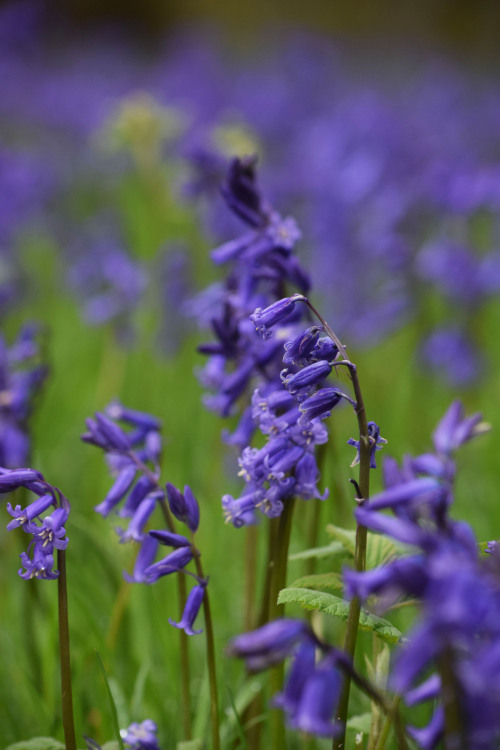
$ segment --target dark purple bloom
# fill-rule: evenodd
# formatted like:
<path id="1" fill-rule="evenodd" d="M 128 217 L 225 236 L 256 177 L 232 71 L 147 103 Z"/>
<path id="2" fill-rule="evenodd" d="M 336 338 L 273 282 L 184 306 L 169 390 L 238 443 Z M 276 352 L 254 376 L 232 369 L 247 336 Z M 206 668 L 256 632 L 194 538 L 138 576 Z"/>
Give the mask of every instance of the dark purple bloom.
<path id="1" fill-rule="evenodd" d="M 122 500 L 129 490 L 133 483 L 137 472 L 137 467 L 134 465 L 129 465 L 124 467 L 118 475 L 116 480 L 104 499 L 99 505 L 95 506 L 95 511 L 106 517 L 116 505 Z"/>
<path id="2" fill-rule="evenodd" d="M 177 548 L 178 547 L 189 546 L 190 544 L 189 540 L 182 535 L 178 534 L 165 530 L 151 530 L 148 534 L 160 542 L 160 544 Z"/>
<path id="3" fill-rule="evenodd" d="M 193 558 L 193 552 L 190 547 L 180 547 L 172 552 L 160 561 L 149 566 L 144 570 L 144 574 L 148 580 L 147 582 L 156 582 L 159 578 L 173 573 L 178 572 L 188 565 Z"/>
<path id="4" fill-rule="evenodd" d="M 155 559 L 158 547 L 158 541 L 150 535 L 146 535 L 143 539 L 135 562 L 133 574 L 124 573 L 124 579 L 131 583 L 151 583 L 156 579 L 146 572 L 153 564 Z"/>
<path id="5" fill-rule="evenodd" d="M 302 414 L 301 420 L 306 420 L 310 421 L 316 418 L 323 419 L 330 416 L 333 409 L 342 399 L 348 400 L 355 409 L 356 404 L 352 399 L 337 388 L 324 387 L 320 389 L 313 395 L 301 402 L 299 409 Z"/>
<path id="6" fill-rule="evenodd" d="M 321 384 L 326 377 L 331 373 L 332 367 L 328 362 L 322 360 L 313 363 L 305 367 L 294 373 L 286 369 L 282 371 L 281 376 L 283 383 L 287 389 L 298 401 L 302 401 L 308 397 L 315 386 Z"/>
<path id="7" fill-rule="evenodd" d="M 169 618 L 169 623 L 175 627 L 183 630 L 188 635 L 197 635 L 201 633 L 202 629 L 194 631 L 193 626 L 202 604 L 205 592 L 206 582 L 203 582 L 194 587 L 187 598 L 182 618 L 177 624 L 172 618 Z"/>
<path id="8" fill-rule="evenodd" d="M 291 718 L 292 727 L 307 733 L 320 736 L 333 737 L 337 729 L 332 719 L 340 694 L 342 683 L 342 679 L 334 663 L 330 663 L 329 657 L 325 657 L 321 664 L 314 670 L 305 683 L 297 707 Z"/>
<path id="9" fill-rule="evenodd" d="M 247 667 L 253 671 L 264 669 L 279 663 L 288 655 L 303 636 L 308 627 L 303 621 L 288 619 L 282 619 L 273 621 L 251 632 L 240 635 L 232 639 L 228 646 L 228 655 L 246 659 Z"/>
<path id="10" fill-rule="evenodd" d="M 134 513 L 126 530 L 117 529 L 121 542 L 131 541 L 140 542 L 144 539 L 145 534 L 144 530 L 145 526 L 156 507 L 157 499 L 155 493 L 151 493 L 139 504 Z"/>
<path id="11" fill-rule="evenodd" d="M 166 487 L 169 506 L 173 514 L 178 520 L 187 525 L 191 532 L 195 533 L 199 525 L 199 506 L 197 501 L 188 485 L 184 486 L 184 493 L 181 493 L 172 483 L 167 483 Z"/>

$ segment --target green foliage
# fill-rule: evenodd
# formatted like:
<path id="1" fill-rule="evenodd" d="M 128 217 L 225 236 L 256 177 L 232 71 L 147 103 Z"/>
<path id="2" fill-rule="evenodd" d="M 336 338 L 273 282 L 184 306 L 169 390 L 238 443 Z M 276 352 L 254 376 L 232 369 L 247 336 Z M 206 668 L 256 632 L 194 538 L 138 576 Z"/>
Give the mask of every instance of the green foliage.
<path id="1" fill-rule="evenodd" d="M 35 737 L 30 739 L 12 744 L 5 748 L 5 750 L 64 750 L 65 746 L 64 744 L 53 738 L 47 737 Z"/>
<path id="2" fill-rule="evenodd" d="M 326 546 L 304 550 L 300 552 L 289 555 L 289 561 L 311 560 L 310 559 L 344 558 L 349 556 L 349 553 L 341 542 L 334 542 Z"/>
<path id="3" fill-rule="evenodd" d="M 279 595 L 278 602 L 282 604 L 293 603 L 300 605 L 303 609 L 314 610 L 337 617 L 344 621 L 347 621 L 350 603 L 331 594 L 322 592 L 321 593 L 301 588 L 284 588 Z M 371 614 L 365 610 L 361 610 L 359 625 L 360 629 L 371 631 L 380 639 L 389 643 L 398 643 L 404 640 L 402 633 L 388 621 L 377 616 Z"/>
<path id="4" fill-rule="evenodd" d="M 290 588 L 303 588 L 322 591 L 337 590 L 342 590 L 343 584 L 340 574 L 332 572 L 321 574 L 315 574 L 304 576 L 291 583 Z"/>

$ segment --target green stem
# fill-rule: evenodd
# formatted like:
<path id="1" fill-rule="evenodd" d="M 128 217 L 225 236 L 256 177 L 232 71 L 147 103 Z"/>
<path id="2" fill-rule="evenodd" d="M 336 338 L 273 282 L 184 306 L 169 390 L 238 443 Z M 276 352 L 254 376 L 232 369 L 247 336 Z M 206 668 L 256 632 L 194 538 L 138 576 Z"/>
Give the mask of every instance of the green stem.
<path id="1" fill-rule="evenodd" d="M 251 525 L 246 528 L 245 549 L 245 589 L 244 608 L 243 627 L 245 632 L 251 630 L 254 626 L 255 596 L 257 565 L 257 557 L 258 527 Z"/>
<path id="2" fill-rule="evenodd" d="M 390 730 L 394 723 L 396 733 L 398 750 L 406 750 L 407 746 L 406 740 L 402 726 L 401 718 L 399 712 L 400 696 L 396 696 L 394 699 L 391 710 L 387 712 L 379 735 L 375 746 L 375 750 L 384 750 L 386 745 Z"/>
<path id="3" fill-rule="evenodd" d="M 179 646 L 180 668 L 181 690 L 181 708 L 183 731 L 184 740 L 190 740 L 192 737 L 191 714 L 190 671 L 188 637 L 183 629 L 179 629 Z M 184 575 L 176 575 L 177 580 L 179 607 L 180 612 L 183 612 L 187 600 L 186 581 Z M 175 526 L 167 503 L 164 497 L 160 501 L 160 505 L 168 530 L 175 534 Z"/>
<path id="4" fill-rule="evenodd" d="M 438 669 L 441 679 L 442 688 L 441 692 L 444 715 L 444 719 L 445 731 L 443 741 L 443 747 L 447 750 L 466 750 L 467 746 L 465 735 L 459 699 L 457 682 L 454 670 L 454 661 L 452 649 L 448 646 L 438 660 Z"/>
<path id="5" fill-rule="evenodd" d="M 218 693 L 217 688 L 216 665 L 213 624 L 211 614 L 208 590 L 208 586 L 204 591 L 203 605 L 205 620 L 205 627 L 207 654 L 207 662 L 209 679 L 210 697 L 210 704 L 212 735 L 212 750 L 220 750 L 219 723 Z M 195 554 L 195 563 L 198 576 L 206 581 L 203 571 L 200 559 L 199 554 Z M 193 544 L 193 548 L 196 549 Z"/>
<path id="6" fill-rule="evenodd" d="M 356 410 L 359 432 L 359 485 L 361 496 L 359 503 L 366 503 L 369 496 L 370 446 L 366 413 L 356 367 L 352 366 L 349 370 L 357 405 Z M 350 603 L 344 646 L 344 651 L 353 659 L 355 654 L 361 606 L 359 597 L 353 597 Z M 337 720 L 343 729 L 339 735 L 335 737 L 332 746 L 334 750 L 342 750 L 345 746 L 345 729 L 347 720 L 351 680 L 349 675 L 346 675 L 337 711 Z M 365 571 L 366 563 L 367 529 L 358 524 L 356 530 L 356 540 L 354 558 L 354 567 L 357 572 Z"/>
<path id="7" fill-rule="evenodd" d="M 290 539 L 295 498 L 291 498 L 284 503 L 283 513 L 279 516 L 279 521 L 274 559 L 274 566 L 271 585 L 269 610 L 270 620 L 277 619 L 284 616 L 284 604 L 278 604 L 279 593 L 286 585 L 286 579 L 288 560 L 288 552 Z M 283 711 L 273 708 L 270 715 L 271 743 L 273 750 L 283 750 L 286 746 L 285 728 Z M 273 695 L 281 691 L 284 677 L 284 662 L 270 670 L 270 687 Z"/>
<path id="8" fill-rule="evenodd" d="M 68 611 L 66 563 L 65 550 L 58 550 L 58 567 L 59 571 L 58 584 L 58 607 L 59 629 L 59 642 L 61 678 L 62 716 L 66 750 L 77 750 L 75 733 L 73 709 L 70 655 Z"/>

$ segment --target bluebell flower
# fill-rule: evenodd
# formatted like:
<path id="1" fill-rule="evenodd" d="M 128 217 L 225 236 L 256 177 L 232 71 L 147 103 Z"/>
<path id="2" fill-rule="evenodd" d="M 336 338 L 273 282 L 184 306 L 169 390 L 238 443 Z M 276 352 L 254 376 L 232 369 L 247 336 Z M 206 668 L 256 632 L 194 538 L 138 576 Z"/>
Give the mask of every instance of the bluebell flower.
<path id="1" fill-rule="evenodd" d="M 364 600 L 375 596 L 379 605 L 390 606 L 400 597 L 416 598 L 421 604 L 421 614 L 407 640 L 396 655 L 390 679 L 391 688 L 403 695 L 409 704 L 439 698 L 446 688 L 436 672 L 422 683 L 422 678 L 430 669 L 439 670 L 443 656 L 451 662 L 463 726 L 460 742 L 467 747 L 488 748 L 493 746 L 500 735 L 500 691 L 491 691 L 491 680 L 484 677 L 488 666 L 500 667 L 500 629 L 499 578 L 495 547 L 489 557 L 481 557 L 472 531 L 467 524 L 454 521 L 449 517 L 455 469 L 451 455 L 454 450 L 483 431 L 478 414 L 466 419 L 460 402 L 454 402 L 441 421 L 433 436 L 436 453 L 405 460 L 401 471 L 390 461 L 388 470 L 389 488 L 355 511 L 358 522 L 373 531 L 385 534 L 410 546 L 410 554 L 365 573 L 346 571 L 344 577 L 347 592 Z M 421 746 L 430 750 L 437 747 L 445 730 L 443 709 L 438 705 L 428 726 L 421 728 L 412 727 L 410 733 Z M 387 516 L 379 511 L 390 509 L 395 516 Z"/>
<path id="2" fill-rule="evenodd" d="M 172 513 L 178 520 L 187 525 L 191 532 L 195 533 L 198 529 L 200 516 L 198 503 L 191 489 L 187 484 L 184 488 L 184 493 L 181 493 L 172 483 L 167 483 L 166 487 L 169 506 Z"/>
<path id="3" fill-rule="evenodd" d="M 194 631 L 193 626 L 202 604 L 205 593 L 206 586 L 206 582 L 199 582 L 191 591 L 187 599 L 182 618 L 179 622 L 175 622 L 172 618 L 169 618 L 169 623 L 175 627 L 183 630 L 188 635 L 200 635 L 203 629 L 195 630 Z"/>
<path id="4" fill-rule="evenodd" d="M 69 517 L 70 504 L 59 489 L 47 483 L 40 472 L 30 469 L 7 470 L 1 468 L 0 481 L 4 492 L 23 487 L 34 494 L 36 498 L 24 508 L 17 504 L 14 508 L 7 502 L 7 511 L 14 519 L 7 524 L 8 531 L 20 527 L 33 538 L 26 552 L 21 553 L 22 568 L 17 573 L 26 580 L 33 578 L 53 580 L 59 576 L 59 571 L 54 570 L 54 550 L 65 550 L 68 544 L 64 525 Z M 50 508 L 54 508 L 50 514 L 44 515 Z"/>
<path id="5" fill-rule="evenodd" d="M 265 338 L 270 338 L 273 334 L 271 330 L 276 324 L 289 316 L 295 309 L 296 298 L 288 297 L 274 302 L 263 310 L 258 307 L 250 317 L 255 326 L 256 330 Z"/>
<path id="6" fill-rule="evenodd" d="M 380 436 L 379 427 L 375 422 L 371 421 L 368 424 L 368 431 L 370 446 L 370 468 L 377 468 L 375 456 L 376 452 L 382 449 L 383 445 L 387 444 L 387 440 Z M 360 459 L 359 446 L 359 440 L 351 438 L 346 442 L 356 448 L 356 455 L 351 465 L 352 468 L 357 465 Z"/>
<path id="7" fill-rule="evenodd" d="M 155 582 L 161 577 L 178 572 L 188 565 L 194 557 L 191 547 L 183 547 L 178 548 L 159 561 L 150 565 L 144 570 L 144 574 L 149 582 Z"/>

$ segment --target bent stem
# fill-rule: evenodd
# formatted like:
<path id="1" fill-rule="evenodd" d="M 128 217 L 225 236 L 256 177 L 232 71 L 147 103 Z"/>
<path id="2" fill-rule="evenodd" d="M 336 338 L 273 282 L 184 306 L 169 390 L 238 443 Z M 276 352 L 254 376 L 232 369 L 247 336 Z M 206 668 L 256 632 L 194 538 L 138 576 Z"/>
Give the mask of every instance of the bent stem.
<path id="1" fill-rule="evenodd" d="M 58 604 L 59 638 L 61 681 L 62 716 L 66 750 L 77 750 L 74 723 L 70 656 L 67 589 L 66 560 L 64 550 L 58 550 L 58 567 L 59 571 L 58 584 Z"/>
<path id="2" fill-rule="evenodd" d="M 219 716 L 215 650 L 213 624 L 207 587 L 204 592 L 203 601 L 203 605 L 205 620 L 206 648 L 207 648 L 207 663 L 209 679 L 210 699 L 211 725 L 212 729 L 212 750 L 220 750 L 219 723 Z M 200 559 L 199 552 L 194 556 L 197 573 L 201 579 L 206 580 L 203 571 Z M 196 549 L 193 543 L 192 548 Z"/>

